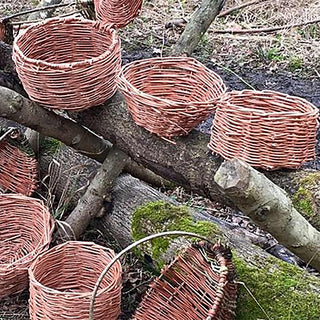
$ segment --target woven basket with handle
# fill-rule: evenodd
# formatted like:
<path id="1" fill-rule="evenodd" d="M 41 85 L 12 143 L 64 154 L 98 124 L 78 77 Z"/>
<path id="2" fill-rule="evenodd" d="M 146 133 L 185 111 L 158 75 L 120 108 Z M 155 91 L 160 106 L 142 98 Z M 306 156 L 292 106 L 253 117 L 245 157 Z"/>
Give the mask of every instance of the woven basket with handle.
<path id="1" fill-rule="evenodd" d="M 0 194 L 0 289 L 0 298 L 22 291 L 28 287 L 28 269 L 36 257 L 48 249 L 54 227 L 54 223 L 49 211 L 41 201 L 20 195 L 12 194 Z"/>
<path id="2" fill-rule="evenodd" d="M 115 31 L 108 26 L 89 20 L 70 17 L 68 18 L 58 18 L 50 19 L 30 27 L 16 38 L 13 47 L 13 58 L 19 76 L 24 87 L 31 99 L 49 108 L 72 110 L 80 110 L 101 104 L 113 95 L 116 90 L 115 78 L 119 73 L 121 62 L 120 41 Z"/>
<path id="3" fill-rule="evenodd" d="M 89 320 L 98 319 L 96 312 L 95 303 L 96 298 L 100 285 L 104 278 L 123 255 L 139 245 L 157 238 L 167 236 L 185 236 L 197 238 L 204 240 L 195 244 L 191 244 L 180 254 L 175 259 L 170 265 L 163 268 L 160 276 L 154 280 L 138 308 L 133 318 L 135 320 L 197 320 L 201 319 L 206 320 L 233 320 L 235 316 L 237 288 L 235 271 L 232 262 L 232 257 L 230 249 L 225 247 L 219 243 L 214 244 L 198 234 L 180 231 L 170 231 L 156 234 L 145 237 L 130 245 L 115 256 L 105 268 L 99 277 L 94 288 L 91 299 Z"/>
<path id="4" fill-rule="evenodd" d="M 70 241 L 53 248 L 42 255 L 33 263 L 29 270 L 30 282 L 30 300 L 29 307 L 30 317 L 32 320 L 41 319 L 63 320 L 76 319 L 88 319 L 89 313 L 90 299 L 94 285 L 99 275 L 103 269 L 110 261 L 114 256 L 114 252 L 111 250 L 90 242 Z M 121 265 L 118 261 L 112 268 L 102 283 L 101 288 L 98 293 L 96 307 L 96 319 L 107 320 L 117 320 L 120 313 L 122 276 L 121 278 Z"/>
<path id="5" fill-rule="evenodd" d="M 305 162 L 314 159 L 319 112 L 317 108 L 304 99 L 272 91 L 259 91 L 246 90 L 229 92 L 219 102 L 213 123 L 209 148 L 226 159 L 238 158 L 255 167 L 259 167 L 270 170 L 281 168 L 298 168 Z"/>
<path id="6" fill-rule="evenodd" d="M 193 58 L 183 57 L 169 57 L 167 58 L 153 58 L 133 62 L 125 66 L 122 70 L 119 77 L 119 87 L 123 93 L 131 114 L 135 122 L 149 131 L 163 137 L 168 138 L 181 135 L 186 135 L 202 121 L 215 111 L 218 100 L 226 90 L 226 86 L 220 77 Z"/>

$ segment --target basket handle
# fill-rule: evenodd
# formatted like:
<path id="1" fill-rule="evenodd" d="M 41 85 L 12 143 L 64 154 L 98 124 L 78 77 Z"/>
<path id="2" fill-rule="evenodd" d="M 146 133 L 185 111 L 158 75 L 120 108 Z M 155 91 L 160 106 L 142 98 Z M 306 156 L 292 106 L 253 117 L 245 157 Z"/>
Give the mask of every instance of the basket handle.
<path id="1" fill-rule="evenodd" d="M 154 234 L 141 239 L 133 243 L 124 249 L 115 256 L 109 263 L 102 272 L 99 277 L 96 283 L 91 297 L 89 315 L 89 320 L 94 320 L 94 307 L 95 299 L 97 295 L 97 292 L 102 281 L 105 275 L 118 260 L 120 258 L 125 254 L 134 248 L 145 242 L 152 240 L 156 238 L 168 236 L 179 236 L 194 237 L 211 243 L 213 242 L 204 237 L 200 235 L 195 234 L 195 233 L 180 231 L 169 231 L 167 232 L 163 232 Z"/>

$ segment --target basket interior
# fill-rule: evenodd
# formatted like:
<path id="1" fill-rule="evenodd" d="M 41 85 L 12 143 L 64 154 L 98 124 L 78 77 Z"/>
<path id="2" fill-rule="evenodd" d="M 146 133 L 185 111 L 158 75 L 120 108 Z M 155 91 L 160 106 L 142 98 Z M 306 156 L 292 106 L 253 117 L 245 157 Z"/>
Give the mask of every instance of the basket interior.
<path id="1" fill-rule="evenodd" d="M 71 22 L 65 23 L 52 20 L 44 24 L 36 25 L 28 29 L 22 36 L 18 38 L 17 44 L 23 54 L 28 58 L 44 61 L 48 63 L 53 63 L 57 64 L 78 62 L 97 57 L 109 50 L 113 40 L 110 31 L 106 32 L 92 26 L 92 22 L 87 22 L 79 20 Z"/>
<path id="2" fill-rule="evenodd" d="M 301 113 L 301 115 L 313 111 L 313 107 L 307 102 L 297 97 L 288 96 L 284 94 L 272 92 L 260 92 L 262 93 L 248 91 L 238 92 L 235 91 L 228 94 L 228 98 L 227 101 L 229 106 L 231 105 L 240 111 L 247 111 L 252 112 L 256 111 L 260 113 L 262 112 L 267 114 L 278 113 L 293 113 L 297 114 Z"/>
<path id="3" fill-rule="evenodd" d="M 223 85 L 221 79 L 214 76 L 214 74 L 202 66 L 195 63 L 190 63 L 182 61 L 166 61 L 156 62 L 155 61 L 138 61 L 136 64 L 132 64 L 125 72 L 125 78 L 137 89 L 143 93 L 159 98 L 181 103 L 200 102 L 216 99 L 223 93 Z"/>
<path id="4" fill-rule="evenodd" d="M 5 201 L 7 203 L 0 203 L 0 264 L 10 264 L 17 261 L 22 262 L 25 256 L 27 260 L 31 260 L 33 257 L 27 257 L 27 255 L 36 249 L 42 242 L 44 232 L 43 218 L 41 218 L 42 212 L 38 211 L 39 209 L 20 203 L 20 206 L 17 205 L 17 201 L 13 199 Z"/>
<path id="5" fill-rule="evenodd" d="M 113 257 L 113 252 L 110 250 L 105 250 L 96 247 L 75 245 L 67 245 L 57 250 L 51 250 L 38 259 L 33 271 L 35 279 L 43 286 L 65 293 L 91 293 L 100 274 Z M 113 265 L 111 270 L 107 273 L 102 282 L 100 288 L 106 288 L 119 281 L 119 268 L 121 269 L 120 263 Z"/>

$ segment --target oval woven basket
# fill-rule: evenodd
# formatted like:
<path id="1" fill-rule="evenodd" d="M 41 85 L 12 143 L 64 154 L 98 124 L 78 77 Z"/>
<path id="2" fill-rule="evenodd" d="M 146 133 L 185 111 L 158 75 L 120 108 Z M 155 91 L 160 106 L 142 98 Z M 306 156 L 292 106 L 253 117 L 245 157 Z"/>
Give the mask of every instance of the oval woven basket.
<path id="1" fill-rule="evenodd" d="M 53 220 L 48 209 L 41 201 L 21 195 L 9 194 L 0 194 L 0 289 L 0 299 L 11 294 L 20 292 L 28 287 L 28 269 L 35 258 L 49 247 L 54 226 Z"/>
<path id="2" fill-rule="evenodd" d="M 135 122 L 149 131 L 163 137 L 169 138 L 181 135 L 186 135 L 202 121 L 215 111 L 217 102 L 221 95 L 226 92 L 226 87 L 222 80 L 219 76 L 196 60 L 192 58 L 182 57 L 171 57 L 167 58 L 153 58 L 133 62 L 125 66 L 122 70 L 118 79 L 119 87 L 123 93 L 131 114 Z"/>
<path id="3" fill-rule="evenodd" d="M 30 27 L 16 38 L 13 47 L 13 58 L 19 76 L 24 87 L 31 99 L 48 108 L 71 110 L 80 110 L 101 104 L 112 96 L 116 90 L 115 78 L 119 72 L 121 65 L 120 41 L 115 31 L 108 26 L 89 20 L 81 19 L 73 18 L 60 18 L 50 19 Z"/>
<path id="4" fill-rule="evenodd" d="M 5 141 L 1 141 L 0 144 L 0 188 L 4 191 L 10 190 L 11 192 L 18 193 L 29 196 L 36 190 L 37 186 L 37 162 L 34 156 L 20 150 L 19 146 L 15 146 L 10 143 Z"/>
<path id="5" fill-rule="evenodd" d="M 231 320 L 235 318 L 237 286 L 235 282 L 235 273 L 231 258 L 231 251 L 225 248 L 220 244 L 213 245 L 203 242 L 196 245 L 191 245 L 173 261 L 170 265 L 162 269 L 160 277 L 156 278 L 145 295 L 132 320 L 151 320 L 155 319 L 160 320 L 197 320 L 201 319 L 212 320 Z"/>
<path id="6" fill-rule="evenodd" d="M 212 151 L 227 159 L 237 158 L 245 161 L 252 166 L 272 170 L 280 168 L 299 168 L 303 163 L 314 159 L 315 155 L 316 136 L 319 112 L 317 108 L 304 99 L 272 91 L 257 91 L 245 90 L 243 91 L 234 91 L 226 94 L 219 103 L 212 126 L 209 147 Z"/>
<path id="7" fill-rule="evenodd" d="M 125 26 L 134 20 L 140 13 L 142 5 L 142 0 L 94 0 L 96 16 L 98 20 L 108 24 L 114 24 L 117 28 L 121 28 Z"/>
<path id="8" fill-rule="evenodd" d="M 99 275 L 104 268 L 114 256 L 114 252 L 110 249 L 88 242 L 83 242 L 71 241 L 55 247 L 38 257 L 29 270 L 30 282 L 30 295 L 29 310 L 31 319 L 50 319 L 55 320 L 66 319 L 88 319 L 89 315 L 90 297 L 91 297 L 93 288 Z M 122 280 L 121 275 L 122 269 L 120 263 L 116 263 L 103 281 L 97 296 L 95 319 L 100 319 L 117 320 L 120 313 Z"/>

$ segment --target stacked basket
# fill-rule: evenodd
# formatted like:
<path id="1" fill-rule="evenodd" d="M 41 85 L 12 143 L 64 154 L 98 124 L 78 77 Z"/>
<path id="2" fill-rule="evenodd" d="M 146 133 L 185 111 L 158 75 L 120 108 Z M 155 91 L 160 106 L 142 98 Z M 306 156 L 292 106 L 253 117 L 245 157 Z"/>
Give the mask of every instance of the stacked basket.
<path id="1" fill-rule="evenodd" d="M 47 249 L 51 241 L 54 224 L 48 209 L 43 204 L 41 201 L 24 196 L 12 194 L 8 195 L 0 194 L 0 289 L 0 298 L 19 292 L 27 288 L 28 284 L 28 269 L 37 256 Z"/>

